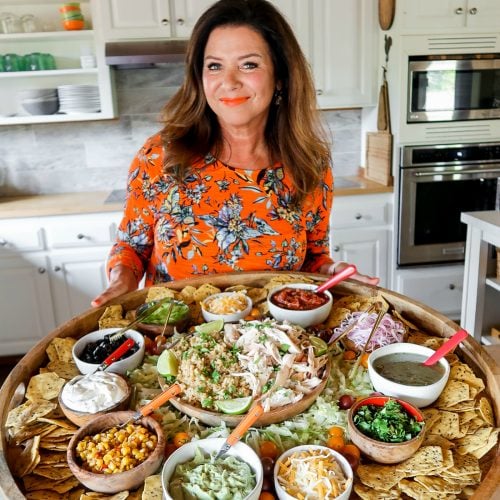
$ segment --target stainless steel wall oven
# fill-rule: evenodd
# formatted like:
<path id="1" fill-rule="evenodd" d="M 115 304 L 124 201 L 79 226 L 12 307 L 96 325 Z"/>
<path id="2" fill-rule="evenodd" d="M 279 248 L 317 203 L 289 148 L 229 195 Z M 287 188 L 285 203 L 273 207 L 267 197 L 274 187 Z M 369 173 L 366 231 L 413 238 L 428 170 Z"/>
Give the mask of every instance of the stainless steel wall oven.
<path id="1" fill-rule="evenodd" d="M 483 143 L 477 144 L 411 146 L 401 147 L 400 166 L 398 248 L 398 266 L 464 261 L 466 226 L 460 222 L 460 212 L 500 209 L 500 143 Z"/>

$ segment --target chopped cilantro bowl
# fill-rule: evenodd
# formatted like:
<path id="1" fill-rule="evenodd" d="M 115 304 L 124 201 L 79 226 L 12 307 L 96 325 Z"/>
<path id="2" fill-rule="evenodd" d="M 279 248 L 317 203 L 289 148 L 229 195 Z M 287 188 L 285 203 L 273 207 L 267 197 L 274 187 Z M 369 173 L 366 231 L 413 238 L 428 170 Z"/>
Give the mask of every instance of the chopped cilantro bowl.
<path id="1" fill-rule="evenodd" d="M 398 401 L 390 399 L 381 406 L 376 404 L 368 404 L 359 406 L 353 416 L 353 422 L 357 429 L 370 438 L 380 441 L 390 443 L 401 443 L 412 439 L 419 435 L 423 427 L 423 422 L 418 422 L 413 416 L 408 413 Z"/>

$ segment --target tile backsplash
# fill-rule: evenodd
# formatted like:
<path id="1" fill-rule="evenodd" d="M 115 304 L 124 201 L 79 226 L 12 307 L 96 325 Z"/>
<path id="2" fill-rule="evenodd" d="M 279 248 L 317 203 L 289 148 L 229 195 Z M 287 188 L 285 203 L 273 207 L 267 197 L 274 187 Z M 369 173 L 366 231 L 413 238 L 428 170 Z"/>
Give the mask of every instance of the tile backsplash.
<path id="1" fill-rule="evenodd" d="M 26 194 L 47 194 L 92 191 L 103 191 L 124 188 L 130 162 L 147 137 L 162 128 L 157 117 L 163 105 L 175 92 L 183 77 L 184 64 L 170 64 L 160 67 L 141 69 L 115 69 L 116 94 L 119 118 L 114 120 L 9 126 L 0 127 L 0 196 L 12 196 Z M 335 176 L 355 175 L 360 164 L 361 150 L 361 109 L 356 109 L 322 111 L 322 116 L 331 136 Z"/>

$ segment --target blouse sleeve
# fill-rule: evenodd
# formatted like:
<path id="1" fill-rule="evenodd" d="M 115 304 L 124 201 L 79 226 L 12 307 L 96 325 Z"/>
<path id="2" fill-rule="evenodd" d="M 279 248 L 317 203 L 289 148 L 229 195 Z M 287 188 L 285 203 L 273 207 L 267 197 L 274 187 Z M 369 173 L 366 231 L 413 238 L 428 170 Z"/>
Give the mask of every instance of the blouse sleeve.
<path id="1" fill-rule="evenodd" d="M 122 219 L 118 228 L 116 241 L 110 252 L 107 269 L 108 274 L 114 266 L 120 264 L 132 269 L 138 281 L 142 278 L 153 250 L 154 244 L 154 220 L 155 212 L 152 201 L 148 199 L 148 188 L 161 170 L 161 147 L 153 144 L 151 138 L 141 149 L 134 158 L 130 166 L 127 183 L 127 198 Z"/>
<path id="2" fill-rule="evenodd" d="M 331 168 L 327 168 L 321 185 L 311 199 L 310 209 L 308 209 L 306 220 L 307 240 L 307 247 L 306 258 L 302 270 L 310 272 L 317 272 L 323 264 L 332 263 L 330 255 L 329 233 L 330 229 L 330 215 L 333 199 L 333 177 Z"/>

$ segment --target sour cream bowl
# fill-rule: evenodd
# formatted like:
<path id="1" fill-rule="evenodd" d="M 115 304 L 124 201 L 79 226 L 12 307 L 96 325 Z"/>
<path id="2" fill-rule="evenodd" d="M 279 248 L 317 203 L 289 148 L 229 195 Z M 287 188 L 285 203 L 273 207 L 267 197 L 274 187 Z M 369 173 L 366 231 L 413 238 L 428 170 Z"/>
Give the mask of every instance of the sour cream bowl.
<path id="1" fill-rule="evenodd" d="M 267 301 L 270 313 L 276 320 L 281 321 L 287 320 L 291 323 L 296 324 L 305 328 L 310 326 L 319 324 L 326 320 L 332 308 L 333 298 L 329 290 L 318 295 L 325 297 L 324 303 L 311 306 L 307 306 L 308 295 L 318 287 L 314 284 L 298 283 L 290 283 L 273 288 L 270 292 Z M 299 297 L 299 301 L 305 305 L 299 305 L 295 308 L 288 308 L 283 301 L 278 301 L 277 297 L 287 289 L 297 290 L 299 292 L 302 290 L 306 291 L 303 297 Z"/>
<path id="2" fill-rule="evenodd" d="M 225 438 L 208 438 L 189 442 L 185 444 L 172 453 L 168 458 L 163 467 L 161 477 L 163 492 L 163 500 L 173 500 L 169 488 L 171 480 L 175 472 L 177 466 L 190 461 L 194 458 L 197 447 L 206 455 L 218 452 L 225 442 Z M 260 494 L 262 489 L 263 479 L 263 470 L 261 461 L 259 457 L 251 447 L 240 441 L 229 449 L 226 455 L 235 457 L 249 465 L 255 475 L 256 484 L 252 491 L 245 497 L 245 500 L 258 500 Z"/>
<path id="3" fill-rule="evenodd" d="M 417 385 L 412 385 L 402 382 L 397 382 L 383 375 L 381 368 L 377 369 L 378 362 L 382 357 L 391 360 L 385 356 L 400 354 L 414 354 L 419 355 L 419 362 L 423 361 L 434 353 L 435 351 L 427 347 L 411 343 L 394 343 L 377 349 L 371 353 L 368 359 L 368 371 L 372 384 L 377 391 L 385 395 L 390 396 L 404 400 L 419 408 L 427 406 L 433 403 L 439 396 L 447 383 L 450 371 L 450 366 L 447 360 L 443 358 L 436 364 L 440 374 L 434 383 Z M 411 372 L 411 367 L 408 367 L 406 371 Z"/>

